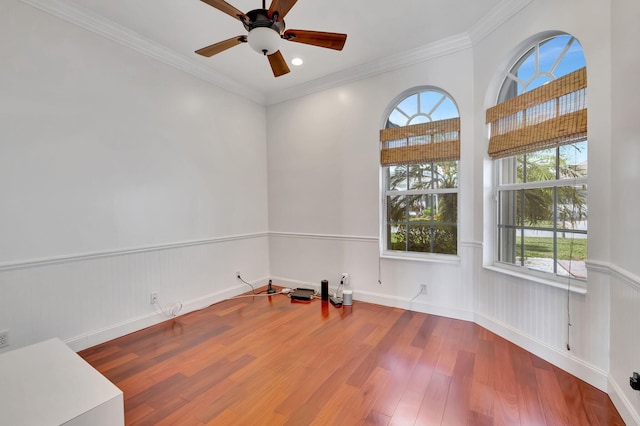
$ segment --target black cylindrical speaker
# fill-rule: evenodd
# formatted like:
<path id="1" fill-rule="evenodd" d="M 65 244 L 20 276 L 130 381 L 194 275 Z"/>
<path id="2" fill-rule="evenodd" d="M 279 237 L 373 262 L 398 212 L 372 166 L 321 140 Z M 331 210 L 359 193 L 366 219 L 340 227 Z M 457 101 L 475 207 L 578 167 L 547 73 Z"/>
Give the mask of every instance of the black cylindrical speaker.
<path id="1" fill-rule="evenodd" d="M 329 292 L 328 285 L 328 280 L 322 280 L 321 283 L 321 300 L 326 301 L 328 300 L 328 290 Z"/>

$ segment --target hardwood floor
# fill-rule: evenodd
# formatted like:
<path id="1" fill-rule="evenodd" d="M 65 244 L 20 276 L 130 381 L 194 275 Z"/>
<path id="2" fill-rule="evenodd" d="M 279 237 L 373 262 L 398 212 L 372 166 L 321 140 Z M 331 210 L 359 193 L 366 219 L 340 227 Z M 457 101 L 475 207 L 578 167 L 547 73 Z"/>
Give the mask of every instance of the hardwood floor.
<path id="1" fill-rule="evenodd" d="M 274 295 L 231 299 L 80 352 L 81 356 L 124 391 L 126 425 L 415 425 L 624 425 L 622 420 L 606 394 L 473 323 L 359 302 L 352 306 L 339 309 L 317 299 L 309 303 L 292 302 L 286 295 Z"/>

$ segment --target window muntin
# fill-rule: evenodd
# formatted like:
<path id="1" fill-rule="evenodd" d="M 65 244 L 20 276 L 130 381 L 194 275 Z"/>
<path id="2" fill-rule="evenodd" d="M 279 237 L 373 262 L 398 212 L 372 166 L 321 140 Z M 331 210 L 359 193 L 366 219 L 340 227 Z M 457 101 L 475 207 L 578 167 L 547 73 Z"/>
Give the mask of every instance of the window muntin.
<path id="1" fill-rule="evenodd" d="M 497 176 L 497 261 L 503 264 L 562 277 L 586 279 L 587 229 L 588 220 L 587 199 L 587 141 L 578 142 L 495 160 Z M 508 72 L 499 94 L 500 103 L 586 66 L 581 47 L 575 38 L 569 35 L 561 35 L 536 43 Z M 575 103 L 571 96 L 584 96 L 584 91 L 560 100 L 558 108 L 561 114 L 573 111 Z M 526 112 L 531 116 L 536 115 L 534 110 Z"/>
<path id="2" fill-rule="evenodd" d="M 447 161 L 429 161 L 383 166 L 384 186 L 384 246 L 387 251 L 402 252 L 448 254 L 457 255 L 457 245 L 458 159 Z M 401 127 L 411 125 L 455 118 L 459 117 L 458 109 L 452 99 L 442 91 L 435 89 L 427 89 L 411 93 L 397 104 L 388 115 L 385 128 Z"/>

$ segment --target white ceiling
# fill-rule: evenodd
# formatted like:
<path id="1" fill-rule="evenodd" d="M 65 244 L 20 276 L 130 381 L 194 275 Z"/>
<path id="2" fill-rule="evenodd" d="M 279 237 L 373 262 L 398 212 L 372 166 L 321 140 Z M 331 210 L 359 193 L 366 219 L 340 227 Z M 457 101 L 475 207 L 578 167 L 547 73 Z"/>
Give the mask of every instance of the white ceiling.
<path id="1" fill-rule="evenodd" d="M 343 80 L 345 76 L 401 58 L 404 52 L 415 52 L 428 46 L 435 46 L 447 39 L 460 40 L 464 38 L 469 45 L 469 31 L 483 32 L 485 27 L 506 19 L 531 0 L 299 0 L 285 18 L 287 28 L 347 33 L 348 37 L 343 52 L 296 43 L 283 41 L 281 51 L 288 63 L 295 57 L 301 57 L 305 62 L 301 67 L 290 66 L 292 72 L 277 78 L 273 77 L 268 61 L 244 43 L 210 58 L 194 54 L 195 50 L 246 32 L 241 22 L 199 0 L 22 0 L 28 3 L 121 42 L 259 102 L 267 103 L 293 96 L 298 91 L 308 91 L 316 84 L 325 84 L 332 80 Z M 228 0 L 230 4 L 244 12 L 262 7 L 261 0 Z"/>

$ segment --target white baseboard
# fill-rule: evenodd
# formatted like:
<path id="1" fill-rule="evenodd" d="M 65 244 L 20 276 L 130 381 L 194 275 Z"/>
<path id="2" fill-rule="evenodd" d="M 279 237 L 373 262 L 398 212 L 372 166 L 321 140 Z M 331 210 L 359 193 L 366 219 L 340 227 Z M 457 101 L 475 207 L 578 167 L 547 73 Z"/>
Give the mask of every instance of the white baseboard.
<path id="1" fill-rule="evenodd" d="M 347 287 L 347 289 L 353 290 L 353 297 L 354 301 L 359 301 L 381 305 L 390 307 L 399 308 L 451 318 L 469 321 L 473 321 L 473 313 L 459 309 L 439 306 L 430 304 L 422 300 L 387 295 L 374 292 L 360 290 Z M 320 283 L 315 283 L 295 280 L 279 277 L 274 277 L 273 281 L 275 285 L 294 288 L 298 287 L 313 288 L 320 293 Z M 330 293 L 335 291 L 335 287 L 330 287 Z"/>
<path id="2" fill-rule="evenodd" d="M 543 359 L 592 385 L 606 393 L 607 391 L 608 373 L 593 365 L 586 362 L 579 358 L 550 346 L 506 324 L 478 313 L 475 313 L 475 318 L 474 322 L 481 326 L 502 337 Z"/>
<path id="3" fill-rule="evenodd" d="M 609 377 L 608 385 L 609 383 L 609 395 L 614 405 L 627 425 L 640 425 L 640 415 L 626 397 L 622 389 L 612 377 Z"/>
<path id="4" fill-rule="evenodd" d="M 467 321 L 473 321 L 473 313 L 465 310 L 453 307 L 441 306 L 432 304 L 427 301 L 416 298 L 395 297 L 368 291 L 354 290 L 353 299 L 385 306 L 401 308 L 416 312 L 424 313 Z"/>
<path id="5" fill-rule="evenodd" d="M 101 329 L 91 331 L 82 335 L 71 338 L 65 340 L 65 343 L 73 350 L 77 352 L 85 349 L 148 327 L 162 322 L 172 318 L 164 314 L 157 307 L 154 312 L 120 322 Z M 182 308 L 176 317 L 201 309 L 243 293 L 250 289 L 244 284 L 237 284 L 217 292 L 195 299 L 182 303 Z M 255 286 L 262 286 L 268 284 L 268 278 L 261 278 L 250 283 Z M 163 308 L 167 311 L 167 306 Z"/>

